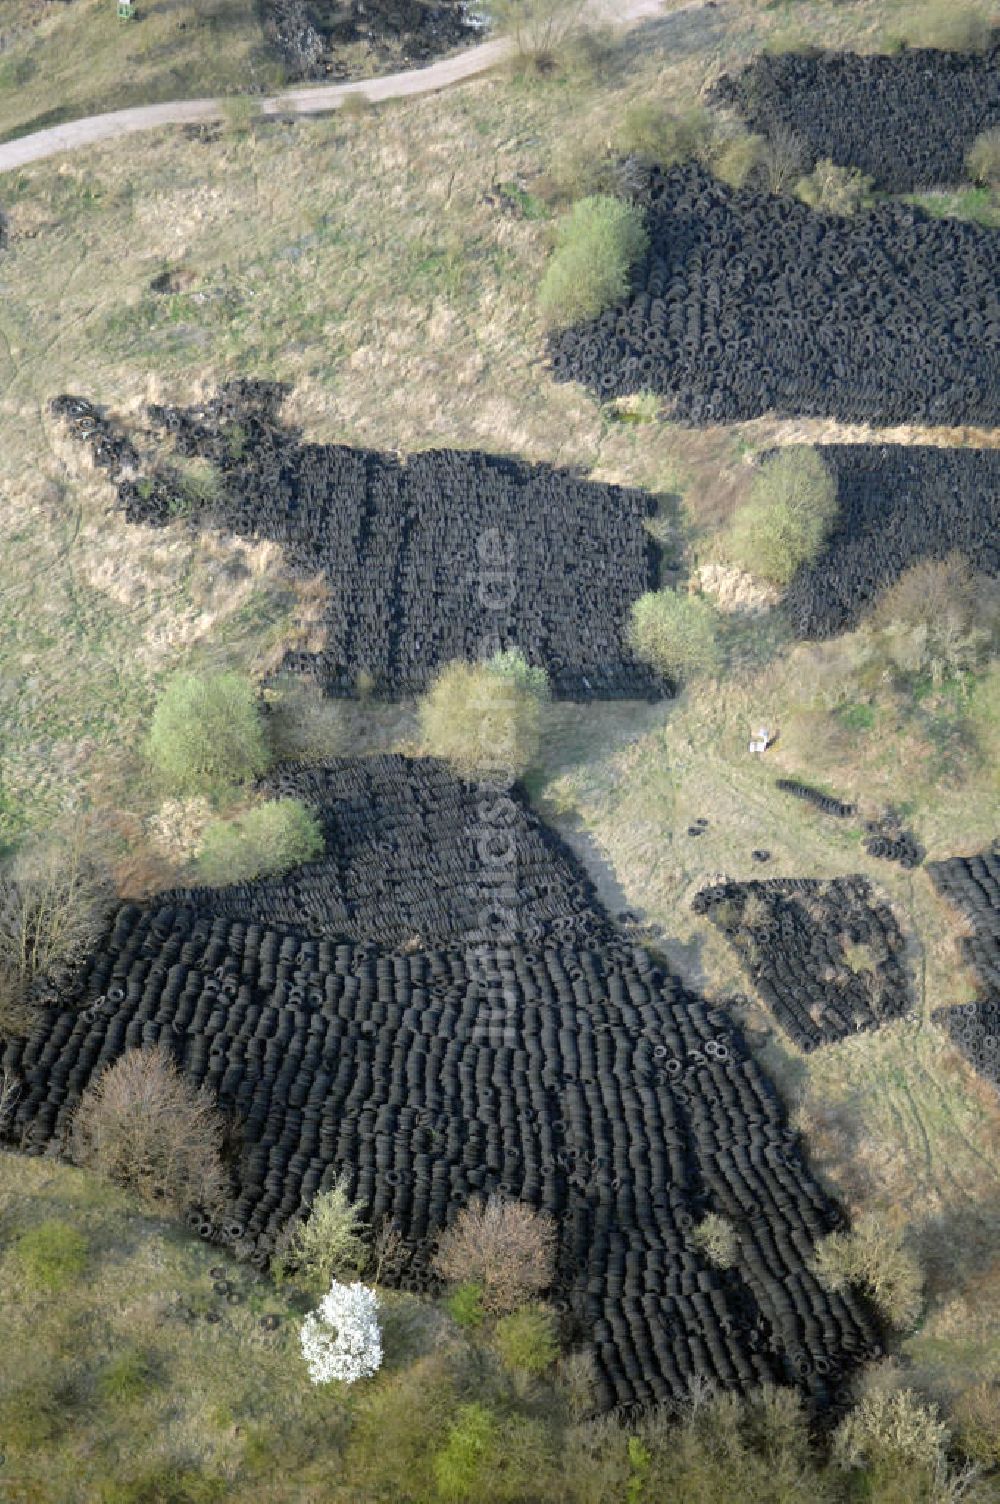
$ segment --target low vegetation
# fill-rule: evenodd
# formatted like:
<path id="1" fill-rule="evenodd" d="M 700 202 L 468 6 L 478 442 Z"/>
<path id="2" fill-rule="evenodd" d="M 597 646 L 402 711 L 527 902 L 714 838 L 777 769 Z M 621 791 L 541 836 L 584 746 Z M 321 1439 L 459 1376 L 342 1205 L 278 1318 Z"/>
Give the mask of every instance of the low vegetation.
<path id="1" fill-rule="evenodd" d="M 18 1237 L 15 1244 L 15 1259 L 20 1274 L 31 1288 L 52 1295 L 58 1294 L 78 1281 L 86 1269 L 88 1260 L 88 1241 L 77 1228 L 63 1220 L 50 1218 L 26 1228 Z"/>
<path id="2" fill-rule="evenodd" d="M 871 192 L 871 180 L 858 170 L 834 164 L 828 157 L 819 161 L 811 173 L 799 179 L 795 187 L 795 194 L 809 206 L 826 213 L 853 214 L 865 203 Z"/>
<path id="3" fill-rule="evenodd" d="M 629 634 L 631 644 L 638 657 L 651 664 L 670 679 L 683 683 L 698 676 L 713 673 L 721 667 L 722 657 L 718 635 L 716 614 L 708 599 L 683 594 L 669 587 L 640 596 L 633 606 Z"/>
<path id="4" fill-rule="evenodd" d="M 474 1281 L 481 1289 L 484 1308 L 494 1314 L 509 1313 L 547 1290 L 554 1274 L 555 1230 L 550 1218 L 524 1203 L 507 1201 L 493 1194 L 487 1200 L 465 1206 L 441 1236 L 434 1262 L 436 1271 L 447 1281 L 459 1286 Z"/>
<path id="5" fill-rule="evenodd" d="M 899 1329 L 911 1326 L 922 1309 L 923 1276 L 916 1258 L 906 1247 L 902 1234 L 873 1216 L 865 1216 L 849 1231 L 830 1234 L 817 1245 L 815 1265 L 819 1278 L 829 1289 L 840 1290 L 851 1284 L 862 1289 L 890 1322 Z"/>
<path id="6" fill-rule="evenodd" d="M 906 17 L 903 34 L 905 41 L 911 46 L 953 51 L 982 51 L 990 44 L 991 24 L 987 7 L 976 0 L 926 0 Z"/>
<path id="7" fill-rule="evenodd" d="M 726 545 L 731 560 L 751 574 L 778 584 L 787 584 L 800 566 L 816 558 L 832 525 L 837 509 L 836 483 L 817 452 L 809 447 L 795 446 L 782 450 L 765 460 L 754 477 L 749 500 L 737 511 Z"/>
<path id="8" fill-rule="evenodd" d="M 232 819 L 213 822 L 205 830 L 197 862 L 197 876 L 205 883 L 218 885 L 282 873 L 297 865 L 314 860 L 322 854 L 324 842 L 321 828 L 315 816 L 297 799 L 284 799 L 257 806 Z"/>
<path id="9" fill-rule="evenodd" d="M 226 1201 L 227 1179 L 222 1156 L 225 1129 L 209 1088 L 195 1089 L 177 1069 L 168 1053 L 161 1047 L 147 1050 L 134 1049 L 125 1053 L 84 1092 L 73 1121 L 73 1153 L 79 1163 L 97 1171 L 113 1183 L 134 1191 L 152 1206 L 179 1213 L 191 1206 L 217 1211 Z"/>
<path id="10" fill-rule="evenodd" d="M 631 268 L 646 253 L 648 238 L 639 209 L 605 194 L 580 199 L 557 228 L 555 248 L 539 287 L 539 303 L 543 316 L 553 326 L 568 326 L 594 317 L 627 294 Z"/>
<path id="11" fill-rule="evenodd" d="M 264 772 L 270 760 L 253 686 L 246 677 L 232 672 L 199 675 L 184 673 L 170 679 L 156 703 L 148 738 L 148 758 L 167 791 L 180 795 L 203 794 L 220 795 Z"/>
<path id="12" fill-rule="evenodd" d="M 523 773 L 537 757 L 542 723 L 542 711 L 549 694 L 546 671 L 529 666 L 519 652 L 509 651 L 480 664 L 453 662 L 439 672 L 420 704 L 419 713 L 422 736 L 426 751 L 447 761 L 461 776 L 506 779 Z"/>

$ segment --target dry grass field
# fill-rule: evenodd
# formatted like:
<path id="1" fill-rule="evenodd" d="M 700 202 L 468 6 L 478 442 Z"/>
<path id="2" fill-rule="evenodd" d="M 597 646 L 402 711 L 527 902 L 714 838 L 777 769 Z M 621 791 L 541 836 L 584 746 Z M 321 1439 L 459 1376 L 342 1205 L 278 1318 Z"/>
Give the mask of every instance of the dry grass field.
<path id="1" fill-rule="evenodd" d="M 493 76 L 444 94 L 349 117 L 158 133 L 0 177 L 11 239 L 0 264 L 0 846 L 92 809 L 118 837 L 121 883 L 134 892 L 171 876 L 138 746 L 157 689 L 169 671 L 223 663 L 259 674 L 310 633 L 313 598 L 287 581 L 278 548 L 188 532 L 181 520 L 165 531 L 124 526 L 111 490 L 45 411 L 52 395 L 76 391 L 140 422 L 147 400 L 191 401 L 236 374 L 293 382 L 286 414 L 312 439 L 409 450 L 441 445 L 479 448 L 580 467 L 598 479 L 644 485 L 665 496 L 657 531 L 686 570 L 712 560 L 714 535 L 749 489 L 753 456 L 775 443 L 882 437 L 829 423 L 768 421 L 692 432 L 641 411 L 602 409 L 584 390 L 551 382 L 533 296 L 551 237 L 552 165 L 586 121 L 587 142 L 611 141 L 626 102 L 652 94 L 685 106 L 715 77 L 789 24 L 832 44 L 872 45 L 904 6 L 823 2 L 780 7 L 728 4 L 687 13 L 546 80 Z M 691 980 L 722 999 L 747 988 L 722 940 L 689 906 L 696 890 L 714 877 L 867 875 L 889 894 L 907 934 L 918 1003 L 913 1019 L 804 1057 L 792 1049 L 753 1004 L 740 1011 L 785 1090 L 818 1167 L 854 1211 L 874 1210 L 905 1227 L 928 1272 L 928 1312 L 904 1348 L 927 1390 L 946 1399 L 975 1377 L 1000 1379 L 1000 1109 L 930 1022 L 933 1008 L 971 996 L 972 982 L 957 964 L 958 918 L 935 896 L 928 877 L 865 856 L 856 823 L 830 820 L 773 789 L 781 773 L 813 781 L 870 812 L 895 803 L 933 858 L 978 849 L 1000 830 L 997 760 L 1000 684 L 995 674 L 924 687 L 910 700 L 863 675 L 844 644 L 792 648 L 775 614 L 731 618 L 729 677 L 667 703 L 554 708 L 532 793 L 586 859 L 613 909 L 637 908 L 662 951 Z M 61 100 L 76 113 L 104 99 L 113 77 L 129 79 L 117 103 L 220 89 L 244 76 L 260 43 L 236 0 L 156 9 L 164 40 L 131 70 L 126 27 L 71 78 L 72 29 L 96 8 L 82 0 L 62 22 L 50 16 L 0 58 L 0 134 Z M 191 1438 L 223 1462 L 245 1422 L 234 1407 L 205 1440 L 213 1367 L 290 1396 L 287 1346 L 264 1344 L 248 1325 L 250 1305 L 169 1358 L 169 1381 L 146 1400 L 168 1437 Z M 142 1329 L 161 1331 L 146 1260 L 165 1259 L 179 1288 L 203 1293 L 210 1256 L 172 1235 L 118 1251 L 106 1277 L 127 1285 Z M 0 1200 L 51 1195 L 101 1243 L 122 1213 L 116 1200 L 76 1191 L 57 1165 L 3 1160 Z M 416 747 L 412 707 L 364 705 L 337 710 L 340 745 Z M 52 1440 L 54 1477 L 114 1456 L 115 1421 L 99 1434 L 68 1432 Z M 58 1348 L 65 1310 L 3 1300 L 1 1352 L 19 1332 L 39 1330 Z M 181 11 L 218 16 L 217 45 L 167 51 Z M 895 442 L 1000 444 L 1000 433 L 900 429 L 883 435 Z M 288 1413 L 305 1438 L 337 1426 L 298 1385 Z M 51 27 L 50 62 L 12 91 L 6 70 L 39 47 Z M 780 733 L 763 760 L 747 754 L 749 729 L 761 721 Z M 68 1309 L 95 1326 L 96 1352 L 110 1341 L 81 1286 Z M 149 285 L 164 269 L 182 273 L 183 291 L 158 295 Z M 699 815 L 710 825 L 698 841 L 683 834 Z M 0 32 L 22 7 L 0 3 Z M 772 851 L 766 868 L 751 861 L 753 847 Z M 49 1498 L 30 1478 L 23 1498 Z"/>

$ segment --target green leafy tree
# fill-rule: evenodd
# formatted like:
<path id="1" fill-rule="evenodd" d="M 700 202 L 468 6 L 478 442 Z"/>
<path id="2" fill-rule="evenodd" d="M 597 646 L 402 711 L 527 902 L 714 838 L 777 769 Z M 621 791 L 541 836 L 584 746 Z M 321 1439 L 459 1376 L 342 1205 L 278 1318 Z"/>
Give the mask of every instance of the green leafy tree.
<path id="1" fill-rule="evenodd" d="M 716 612 L 708 601 L 665 588 L 642 595 L 633 605 L 629 633 L 630 643 L 636 655 L 672 679 L 683 682 L 718 671 L 722 658 L 718 637 Z"/>
<path id="2" fill-rule="evenodd" d="M 365 1235 L 365 1224 L 359 1210 L 349 1199 L 343 1185 L 339 1183 L 315 1198 L 307 1219 L 294 1224 L 288 1231 L 272 1263 L 272 1271 L 279 1280 L 293 1274 L 307 1284 L 326 1291 L 334 1279 L 360 1272 L 369 1257 Z"/>
<path id="3" fill-rule="evenodd" d="M 542 1305 L 524 1307 L 501 1318 L 497 1324 L 495 1338 L 497 1349 L 505 1366 L 510 1369 L 523 1372 L 536 1377 L 548 1370 L 555 1361 L 559 1351 L 554 1314 Z"/>
<path id="4" fill-rule="evenodd" d="M 435 678 L 419 707 L 421 729 L 428 752 L 449 762 L 462 777 L 489 777 L 504 779 L 521 775 L 536 757 L 540 739 L 543 707 L 549 695 L 548 682 L 544 669 L 530 667 L 518 651 L 497 654 L 486 663 L 473 664 L 457 661 L 445 666 Z"/>
<path id="5" fill-rule="evenodd" d="M 799 567 L 817 557 L 830 530 L 837 511 L 837 483 L 815 450 L 809 447 L 795 446 L 780 450 L 762 464 L 753 481 L 749 501 L 737 511 L 732 526 L 727 549 L 733 561 L 753 574 L 779 584 L 787 584 Z"/>
<path id="6" fill-rule="evenodd" d="M 214 822 L 206 828 L 197 864 L 198 875 L 204 882 L 216 884 L 249 880 L 264 874 L 278 874 L 320 857 L 324 846 L 322 829 L 315 815 L 298 800 L 285 799 L 260 805 L 231 820 Z"/>
<path id="7" fill-rule="evenodd" d="M 269 756 L 253 687 L 247 677 L 230 671 L 203 675 L 180 673 L 169 681 L 155 706 L 147 746 L 150 761 L 165 786 L 175 794 L 219 794 L 262 773 L 268 765 Z"/>
<path id="8" fill-rule="evenodd" d="M 648 250 L 648 235 L 639 209 L 611 196 L 598 195 L 579 200 L 559 224 L 554 250 L 540 284 L 539 301 L 543 316 L 552 325 L 563 326 L 594 318 L 611 305 L 624 298 L 629 288 L 630 269 Z"/>
<path id="9" fill-rule="evenodd" d="M 447 1504 L 462 1504 L 483 1495 L 481 1481 L 491 1468 L 497 1451 L 498 1431 L 496 1420 L 484 1405 L 476 1402 L 460 1407 L 445 1443 L 434 1459 L 434 1473 L 439 1498 Z"/>

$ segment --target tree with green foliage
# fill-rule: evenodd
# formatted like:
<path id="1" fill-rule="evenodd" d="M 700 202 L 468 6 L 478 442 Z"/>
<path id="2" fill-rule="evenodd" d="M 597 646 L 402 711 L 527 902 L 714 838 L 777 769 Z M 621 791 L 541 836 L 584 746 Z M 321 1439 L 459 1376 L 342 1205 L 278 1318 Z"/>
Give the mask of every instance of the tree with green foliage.
<path id="1" fill-rule="evenodd" d="M 220 794 L 261 774 L 268 767 L 269 755 L 253 686 L 247 677 L 231 671 L 206 674 L 178 673 L 167 683 L 156 704 L 146 745 L 149 759 L 162 784 L 173 794 Z"/>
<path id="2" fill-rule="evenodd" d="M 306 1284 L 326 1291 L 334 1279 L 360 1272 L 368 1258 L 365 1223 L 358 1208 L 349 1200 L 345 1187 L 339 1181 L 329 1191 L 316 1195 L 308 1216 L 287 1229 L 272 1262 L 272 1272 L 277 1280 L 282 1280 L 292 1275 Z"/>
<path id="3" fill-rule="evenodd" d="M 631 267 L 645 254 L 650 240 L 640 210 L 612 196 L 596 195 L 578 201 L 559 224 L 554 250 L 539 286 L 539 302 L 544 319 L 553 326 L 565 326 L 591 319 L 625 297 L 629 288 Z"/>
<path id="4" fill-rule="evenodd" d="M 668 587 L 639 597 L 633 605 L 629 631 L 630 644 L 637 656 L 671 679 L 683 683 L 718 670 L 722 660 L 717 627 L 717 615 L 712 605 L 702 597 L 688 596 Z"/>
<path id="5" fill-rule="evenodd" d="M 916 1258 L 905 1246 L 902 1234 L 873 1216 L 861 1217 L 850 1232 L 836 1232 L 828 1235 L 817 1244 L 815 1262 L 817 1276 L 827 1288 L 838 1291 L 850 1284 L 859 1285 L 892 1324 L 903 1329 L 911 1326 L 922 1309 L 922 1273 Z"/>
<path id="6" fill-rule="evenodd" d="M 550 1368 L 557 1358 L 559 1350 L 555 1318 L 552 1311 L 540 1304 L 523 1307 L 501 1318 L 497 1324 L 495 1336 L 496 1346 L 505 1367 L 537 1377 Z"/>
<path id="7" fill-rule="evenodd" d="M 521 775 L 535 759 L 540 741 L 543 707 L 550 694 L 545 669 L 529 666 L 520 651 L 510 650 L 481 663 L 451 662 L 440 671 L 420 703 L 419 714 L 424 743 L 429 753 L 447 761 L 462 777 L 506 780 Z"/>
<path id="8" fill-rule="evenodd" d="M 749 500 L 736 513 L 728 540 L 728 552 L 733 562 L 755 575 L 779 584 L 787 584 L 800 566 L 816 558 L 825 542 L 837 512 L 837 483 L 814 448 L 796 445 L 781 450 L 763 462 L 753 480 Z"/>
<path id="9" fill-rule="evenodd" d="M 317 859 L 325 849 L 322 828 L 316 816 L 298 799 L 287 798 L 258 806 L 233 819 L 214 822 L 206 828 L 197 862 L 197 872 L 200 879 L 210 885 L 250 880 L 259 876 L 280 874 L 294 867 Z"/>
<path id="10" fill-rule="evenodd" d="M 474 1402 L 460 1407 L 443 1446 L 434 1458 L 434 1472 L 438 1495 L 444 1504 L 461 1504 L 482 1496 L 480 1482 L 492 1467 L 497 1448 L 498 1430 L 495 1418 L 483 1404 Z"/>

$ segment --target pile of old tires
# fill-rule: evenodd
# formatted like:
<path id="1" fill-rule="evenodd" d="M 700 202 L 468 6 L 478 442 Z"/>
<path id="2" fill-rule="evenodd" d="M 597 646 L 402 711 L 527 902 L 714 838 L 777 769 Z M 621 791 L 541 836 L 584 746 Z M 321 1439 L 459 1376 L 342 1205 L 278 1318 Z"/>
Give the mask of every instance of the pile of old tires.
<path id="1" fill-rule="evenodd" d="M 804 172 L 826 157 L 843 166 L 859 168 L 880 189 L 896 194 L 957 184 L 966 180 L 965 156 L 972 141 L 983 131 L 1000 126 L 1000 33 L 994 32 L 994 46 L 986 52 L 969 53 L 907 48 L 893 55 L 840 53 L 759 55 L 738 76 L 723 76 L 710 95 L 714 103 L 737 108 L 751 130 L 773 139 L 792 135 L 802 147 Z"/>
<path id="2" fill-rule="evenodd" d="M 864 821 L 865 838 L 863 842 L 864 849 L 868 855 L 897 863 L 906 869 L 914 869 L 922 863 L 925 855 L 925 849 L 912 833 L 903 827 L 900 815 L 895 810 L 889 809 L 880 818 Z"/>
<path id="3" fill-rule="evenodd" d="M 785 606 L 797 635 L 808 638 L 833 637 L 852 628 L 904 571 L 925 558 L 942 559 L 955 550 L 963 554 L 974 571 L 1000 576 L 1000 450 L 916 445 L 822 445 L 818 452 L 837 481 L 838 511 L 834 527 L 817 559 L 797 571 L 786 592 Z"/>
<path id="4" fill-rule="evenodd" d="M 219 495 L 214 504 L 192 514 L 191 521 L 280 542 L 291 570 L 308 579 L 325 574 L 329 599 L 322 652 L 291 654 L 287 666 L 315 675 L 331 695 L 352 695 L 363 673 L 383 698 L 423 691 L 436 670 L 451 659 L 478 659 L 485 651 L 519 647 L 530 663 L 546 668 L 555 695 L 578 700 L 659 697 L 670 687 L 625 645 L 631 605 L 659 582 L 659 552 L 645 524 L 656 504 L 647 492 L 583 481 L 569 472 L 476 452 L 430 451 L 401 460 L 393 455 L 339 446 L 306 444 L 278 420 L 282 388 L 247 382 L 226 389 L 215 401 L 192 410 L 150 408 L 153 433 L 170 438 L 180 456 L 205 458 L 219 468 Z M 174 480 L 168 466 L 157 476 L 120 475 L 119 496 L 129 520 L 157 525 L 172 520 Z"/>
<path id="5" fill-rule="evenodd" d="M 983 995 L 974 1002 L 935 1010 L 934 1018 L 946 1031 L 957 1047 L 983 1077 L 1000 1089 L 1000 846 L 1000 841 L 980 854 L 930 863 L 926 865 L 939 891 L 962 911 L 971 925 L 972 933 L 960 940 L 964 959 L 977 974 L 983 987 Z"/>
<path id="6" fill-rule="evenodd" d="M 598 940 L 543 935 L 388 948 L 371 940 L 313 936 L 294 926 L 217 912 L 206 892 L 197 904 L 123 905 L 75 984 L 39 1016 L 31 1035 L 3 1047 L 0 1062 L 22 1085 L 5 1134 L 34 1154 L 61 1143 L 81 1094 L 104 1066 L 132 1047 L 164 1045 L 193 1082 L 206 1084 L 242 1125 L 230 1207 L 221 1220 L 193 1213 L 197 1231 L 264 1265 L 283 1227 L 339 1176 L 370 1219 L 392 1219 L 404 1240 L 397 1278 L 414 1289 L 433 1289 L 430 1259 L 437 1236 L 471 1197 L 494 1191 L 548 1210 L 558 1222 L 557 1276 L 551 1296 L 577 1339 L 594 1344 L 601 1407 L 621 1409 L 680 1397 L 697 1374 L 724 1388 L 793 1381 L 824 1404 L 854 1365 L 879 1351 L 879 1334 L 865 1306 L 852 1292 L 827 1292 L 811 1271 L 815 1242 L 843 1221 L 805 1165 L 778 1098 L 729 1017 L 688 992 L 645 951 L 608 931 Z M 735 1265 L 722 1271 L 704 1258 L 691 1233 L 710 1210 L 730 1221 L 740 1241 Z"/>
<path id="7" fill-rule="evenodd" d="M 909 1010 L 912 998 L 904 957 L 905 942 L 889 905 L 875 897 L 866 878 L 856 876 L 823 883 L 804 879 L 776 879 L 743 883 L 727 882 L 700 890 L 692 907 L 715 923 L 737 951 L 759 994 L 792 1040 L 806 1052 L 864 1030 L 871 1030 Z"/>
<path id="8" fill-rule="evenodd" d="M 650 246 L 626 299 L 590 322 L 550 336 L 549 349 L 555 379 L 579 381 L 605 400 L 648 389 L 668 399 L 674 416 L 699 424 L 750 419 L 766 413 L 826 416 L 867 423 L 996 424 L 1000 419 L 1000 233 L 971 223 L 937 219 L 909 205 L 882 205 L 851 217 L 819 213 L 794 198 L 726 187 L 697 164 L 652 171 L 639 201 L 646 203 Z"/>
<path id="9" fill-rule="evenodd" d="M 774 781 L 776 788 L 808 803 L 823 813 L 839 818 L 847 818 L 855 813 L 855 806 L 840 800 L 796 779 L 788 778 L 779 778 Z"/>
<path id="10" fill-rule="evenodd" d="M 590 879 L 558 837 L 531 810 L 519 786 L 498 792 L 460 780 L 434 759 L 385 754 L 364 758 L 337 758 L 321 766 L 285 764 L 261 782 L 264 794 L 301 800 L 313 810 L 325 833 L 323 857 L 281 878 L 264 878 L 220 888 L 178 890 L 160 895 L 161 903 L 199 908 L 240 920 L 291 926 L 314 935 L 372 939 L 387 947 L 511 940 L 593 943 L 612 931 Z"/>

